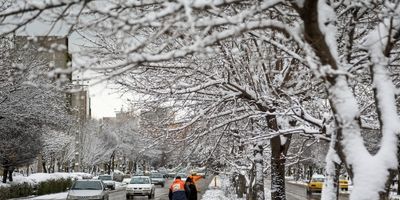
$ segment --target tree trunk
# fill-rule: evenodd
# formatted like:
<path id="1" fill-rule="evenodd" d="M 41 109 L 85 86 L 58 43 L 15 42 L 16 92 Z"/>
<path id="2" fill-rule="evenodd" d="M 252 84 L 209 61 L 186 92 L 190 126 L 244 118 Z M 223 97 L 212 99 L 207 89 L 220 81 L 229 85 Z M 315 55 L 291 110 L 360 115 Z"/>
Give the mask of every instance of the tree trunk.
<path id="1" fill-rule="evenodd" d="M 14 169 L 12 166 L 8 171 L 8 178 L 11 183 L 13 180 L 12 174 L 14 170 Z"/>
<path id="2" fill-rule="evenodd" d="M 46 162 L 44 161 L 40 164 L 42 164 L 43 173 L 48 173 L 48 171 L 46 167 Z"/>
<path id="3" fill-rule="evenodd" d="M 259 200 L 263 200 L 265 199 L 264 190 L 264 177 L 263 173 L 264 169 L 263 156 L 263 150 L 264 150 L 262 141 L 261 143 L 260 141 L 255 147 L 254 150 L 253 155 L 254 153 L 255 173 L 255 184 L 253 185 L 254 189 L 253 188 L 254 195 L 254 199 Z"/>
<path id="4" fill-rule="evenodd" d="M 29 176 L 30 170 L 30 166 L 28 164 L 26 167 L 26 175 Z"/>
<path id="5" fill-rule="evenodd" d="M 252 186 L 255 178 L 255 167 L 253 164 L 252 167 L 249 171 L 249 184 L 248 191 L 246 196 L 246 200 L 253 200 L 255 199 L 255 195 L 253 189 L 254 191 L 254 187 Z"/>
<path id="6" fill-rule="evenodd" d="M 272 153 L 271 160 L 271 199 L 274 200 L 284 200 L 286 199 L 285 188 L 285 160 L 281 157 L 284 156 L 282 151 L 281 153 L 281 143 L 280 136 L 278 136 L 271 139 L 271 155 Z"/>
<path id="7" fill-rule="evenodd" d="M 243 198 L 244 194 L 246 191 L 246 180 L 244 176 L 245 175 L 240 174 L 238 175 L 237 184 L 237 192 L 238 198 Z"/>
<path id="8" fill-rule="evenodd" d="M 112 159 L 112 164 L 111 162 L 112 166 L 112 170 L 111 168 L 112 172 L 114 172 L 115 164 L 115 154 L 113 154 Z"/>
<path id="9" fill-rule="evenodd" d="M 37 158 L 38 159 L 37 162 L 37 167 L 36 172 L 39 173 L 43 172 L 43 166 L 42 161 L 43 163 L 43 158 L 41 154 L 39 154 Z"/>
<path id="10" fill-rule="evenodd" d="M 400 195 L 400 164 L 398 169 L 397 176 L 397 195 Z"/>
<path id="11" fill-rule="evenodd" d="M 286 200 L 285 187 L 285 167 L 286 155 L 289 148 L 291 136 L 286 136 L 286 141 L 282 145 L 281 136 L 277 136 L 270 139 L 271 147 L 271 200 Z M 276 116 L 270 115 L 267 118 L 268 128 L 274 130 L 278 130 L 278 125 L 276 120 Z M 270 110 L 271 113 L 276 111 L 274 110 Z"/>
<path id="12" fill-rule="evenodd" d="M 3 178 L 2 182 L 5 183 L 7 182 L 8 171 L 8 167 L 4 167 L 3 174 Z"/>
<path id="13" fill-rule="evenodd" d="M 390 170 L 389 177 L 386 182 L 385 185 L 385 190 L 380 192 L 379 193 L 379 200 L 389 200 L 390 188 L 393 178 L 395 177 L 397 173 L 396 170 Z"/>

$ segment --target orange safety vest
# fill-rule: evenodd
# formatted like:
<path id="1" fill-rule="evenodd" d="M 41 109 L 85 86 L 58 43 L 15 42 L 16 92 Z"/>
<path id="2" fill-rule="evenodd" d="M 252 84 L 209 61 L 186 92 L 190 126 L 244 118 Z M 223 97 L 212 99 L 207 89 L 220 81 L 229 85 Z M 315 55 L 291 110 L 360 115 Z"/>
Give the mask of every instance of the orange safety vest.
<path id="1" fill-rule="evenodd" d="M 170 189 L 173 193 L 179 191 L 185 191 L 185 183 L 181 180 L 178 179 L 176 180 L 171 184 Z"/>
<path id="2" fill-rule="evenodd" d="M 189 176 L 193 181 L 195 183 L 199 180 L 203 178 L 204 177 L 196 175 L 193 175 Z"/>

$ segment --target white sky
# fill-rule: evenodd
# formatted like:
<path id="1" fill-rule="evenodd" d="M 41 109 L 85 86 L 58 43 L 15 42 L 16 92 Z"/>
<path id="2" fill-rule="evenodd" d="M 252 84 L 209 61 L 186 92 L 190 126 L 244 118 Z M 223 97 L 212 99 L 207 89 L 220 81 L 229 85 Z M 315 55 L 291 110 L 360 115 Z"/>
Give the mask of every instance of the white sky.
<path id="1" fill-rule="evenodd" d="M 100 85 L 91 86 L 89 90 L 90 95 L 91 99 L 92 115 L 93 118 L 97 118 L 98 119 L 104 117 L 114 117 L 115 115 L 115 111 L 119 111 L 121 108 L 123 104 L 124 99 L 121 99 L 120 95 L 115 93 L 112 89 L 108 88 L 106 84 L 98 84 Z"/>

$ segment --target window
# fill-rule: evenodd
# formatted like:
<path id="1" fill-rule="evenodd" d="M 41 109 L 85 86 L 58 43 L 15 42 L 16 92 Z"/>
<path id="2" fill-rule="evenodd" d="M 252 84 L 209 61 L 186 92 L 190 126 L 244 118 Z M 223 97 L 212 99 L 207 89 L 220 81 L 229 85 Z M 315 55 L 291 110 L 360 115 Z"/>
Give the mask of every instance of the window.
<path id="1" fill-rule="evenodd" d="M 145 177 L 141 178 L 141 177 L 139 178 L 132 178 L 132 179 L 130 183 L 133 184 L 150 184 L 150 182 L 149 178 L 143 178 Z"/>

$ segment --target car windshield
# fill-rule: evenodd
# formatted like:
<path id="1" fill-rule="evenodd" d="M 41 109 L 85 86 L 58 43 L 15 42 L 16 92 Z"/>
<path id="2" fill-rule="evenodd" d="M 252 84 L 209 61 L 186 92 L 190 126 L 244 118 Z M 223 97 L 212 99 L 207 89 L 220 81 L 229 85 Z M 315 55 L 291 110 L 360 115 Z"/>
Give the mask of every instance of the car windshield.
<path id="1" fill-rule="evenodd" d="M 141 178 L 143 177 L 139 177 L 137 178 L 132 178 L 131 182 L 129 183 L 134 184 L 150 184 L 149 178 L 143 178 L 145 177 Z"/>
<path id="2" fill-rule="evenodd" d="M 98 181 L 76 181 L 71 188 L 73 190 L 101 190 L 103 189 L 101 183 Z"/>
<path id="3" fill-rule="evenodd" d="M 125 180 L 124 178 L 122 182 L 130 182 L 132 180 L 129 178 L 125 178 Z"/>
<path id="4" fill-rule="evenodd" d="M 110 176 L 99 176 L 99 179 L 102 180 L 112 180 L 112 177 Z"/>
<path id="5" fill-rule="evenodd" d="M 324 182 L 324 178 L 314 178 L 313 177 L 312 182 Z"/>
<path id="6" fill-rule="evenodd" d="M 153 178 L 163 178 L 163 175 L 158 173 L 154 174 L 151 174 L 150 177 Z"/>

